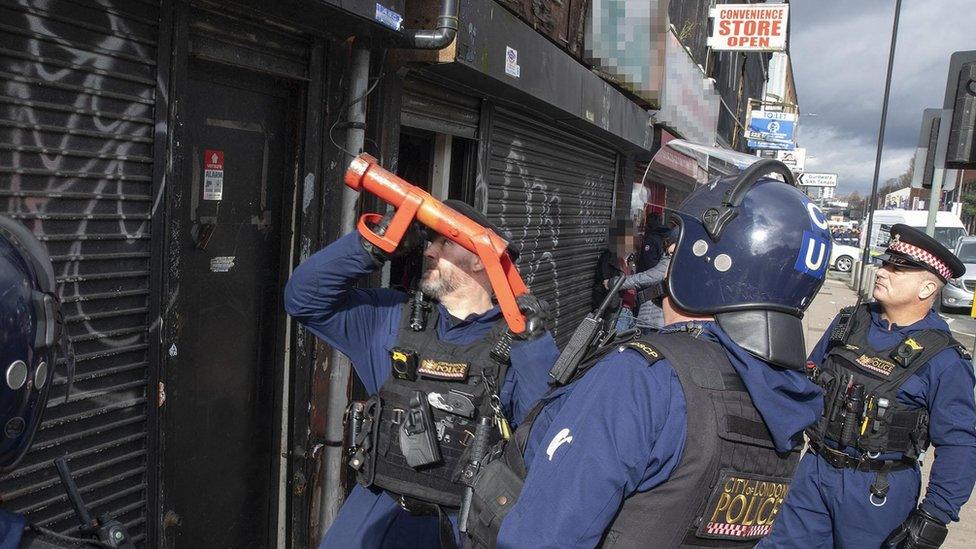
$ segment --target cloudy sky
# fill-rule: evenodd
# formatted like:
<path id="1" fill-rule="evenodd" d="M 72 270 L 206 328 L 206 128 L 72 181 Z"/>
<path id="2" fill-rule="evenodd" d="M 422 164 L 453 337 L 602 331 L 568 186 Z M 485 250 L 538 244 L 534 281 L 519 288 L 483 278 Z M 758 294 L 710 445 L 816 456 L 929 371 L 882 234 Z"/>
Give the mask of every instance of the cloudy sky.
<path id="1" fill-rule="evenodd" d="M 855 190 L 864 195 L 871 191 L 895 0 L 791 0 L 791 53 L 801 112 L 799 144 L 807 148 L 806 170 L 812 172 L 834 172 L 839 174 L 837 194 L 843 195 Z M 946 86 L 949 56 L 956 50 L 976 50 L 976 0 L 903 0 L 895 54 L 880 183 L 905 171 L 918 141 L 922 109 L 941 107 Z"/>

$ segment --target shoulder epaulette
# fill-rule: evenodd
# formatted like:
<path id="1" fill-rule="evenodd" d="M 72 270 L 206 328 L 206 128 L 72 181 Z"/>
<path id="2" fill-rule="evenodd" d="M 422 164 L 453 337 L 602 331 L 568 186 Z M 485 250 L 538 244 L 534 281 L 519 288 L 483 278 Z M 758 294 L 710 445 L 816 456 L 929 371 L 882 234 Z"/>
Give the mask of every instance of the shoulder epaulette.
<path id="1" fill-rule="evenodd" d="M 962 358 L 968 361 L 972 361 L 972 355 L 964 345 L 953 339 L 952 345 L 956 350 Z"/>
<path id="2" fill-rule="evenodd" d="M 621 351 L 628 348 L 638 351 L 648 362 L 650 366 L 665 357 L 661 352 L 645 341 L 635 340 L 620 346 Z"/>

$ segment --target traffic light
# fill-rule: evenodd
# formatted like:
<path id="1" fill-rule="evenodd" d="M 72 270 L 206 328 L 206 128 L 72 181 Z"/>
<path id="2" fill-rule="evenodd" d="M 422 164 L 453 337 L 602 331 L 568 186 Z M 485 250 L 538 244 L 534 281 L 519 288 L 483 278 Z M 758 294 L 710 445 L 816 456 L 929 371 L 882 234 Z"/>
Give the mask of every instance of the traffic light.
<path id="1" fill-rule="evenodd" d="M 949 169 L 971 169 L 976 168 L 976 61 L 969 61 L 961 65 L 958 77 L 949 132 L 945 166 Z M 931 185 L 931 179 L 926 179 Z"/>

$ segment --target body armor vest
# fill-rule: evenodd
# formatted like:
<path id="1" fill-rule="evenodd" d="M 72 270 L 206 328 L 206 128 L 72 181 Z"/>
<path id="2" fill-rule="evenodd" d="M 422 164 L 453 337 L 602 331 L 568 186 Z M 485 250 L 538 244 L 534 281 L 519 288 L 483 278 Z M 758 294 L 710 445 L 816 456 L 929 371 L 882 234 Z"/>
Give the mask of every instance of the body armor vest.
<path id="1" fill-rule="evenodd" d="M 498 388 L 507 370 L 511 339 L 503 319 L 497 322 L 486 337 L 467 345 L 458 345 L 441 341 L 436 334 L 439 317 L 438 306 L 434 306 L 426 322 L 410 321 L 415 302 L 404 303 L 397 345 L 391 351 L 391 376 L 366 404 L 363 427 L 354 443 L 354 453 L 350 465 L 357 470 L 357 481 L 366 486 L 377 486 L 399 496 L 421 501 L 421 508 L 426 504 L 460 507 L 464 486 L 457 481 L 479 418 L 498 414 Z M 499 430 L 493 429 L 489 443 L 494 444 L 500 439 Z"/>
<path id="2" fill-rule="evenodd" d="M 824 439 L 829 439 L 841 450 L 852 446 L 871 459 L 885 453 L 902 453 L 907 461 L 915 461 L 928 446 L 928 411 L 923 408 L 912 408 L 898 401 L 897 396 L 902 384 L 932 358 L 947 347 L 955 346 L 964 355 L 968 354 L 947 332 L 933 329 L 918 331 L 891 348 L 878 350 L 869 345 L 868 336 L 872 320 L 868 304 L 843 309 L 831 335 L 824 365 L 813 370 L 813 379 L 825 390 L 824 414 L 814 427 L 806 430 L 815 448 L 823 448 Z M 840 466 L 856 466 L 854 461 L 846 461 Z M 831 453 L 829 448 L 817 452 Z"/>
<path id="3" fill-rule="evenodd" d="M 680 463 L 666 482 L 646 492 L 636 493 L 627 498 L 604 534 L 601 547 L 751 547 L 771 530 L 773 522 L 786 495 L 799 457 L 798 451 L 781 454 L 776 451 L 769 432 L 738 374 L 720 344 L 697 338 L 698 333 L 674 332 L 647 335 L 622 346 L 637 350 L 652 364 L 666 356 L 680 380 L 687 406 L 687 435 Z M 469 531 L 477 547 L 493 547 L 502 520 L 516 500 L 526 473 L 523 454 L 531 425 L 548 400 L 544 397 L 517 431 L 513 442 L 506 445 L 500 458 L 485 465 L 475 487 Z"/>

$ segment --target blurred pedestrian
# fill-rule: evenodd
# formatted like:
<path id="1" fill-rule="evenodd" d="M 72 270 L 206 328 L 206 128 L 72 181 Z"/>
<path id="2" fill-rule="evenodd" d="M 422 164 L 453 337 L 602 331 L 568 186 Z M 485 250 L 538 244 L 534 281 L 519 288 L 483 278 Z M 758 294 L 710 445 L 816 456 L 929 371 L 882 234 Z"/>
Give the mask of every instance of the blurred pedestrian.
<path id="1" fill-rule="evenodd" d="M 632 224 L 627 220 L 618 220 L 611 227 L 609 238 L 609 246 L 601 254 L 596 267 L 592 292 L 592 309 L 596 309 L 602 303 L 610 288 L 610 281 L 621 276 L 628 276 L 634 272 L 634 238 Z M 617 332 L 627 330 L 635 326 L 636 291 L 632 289 L 619 292 L 620 306 L 620 312 L 616 326 Z"/>
<path id="2" fill-rule="evenodd" d="M 664 318 L 662 306 L 662 302 L 665 295 L 664 284 L 670 265 L 670 259 L 677 241 L 677 229 L 660 226 L 654 229 L 656 238 L 660 243 L 663 254 L 653 265 L 644 270 L 625 277 L 621 289 L 636 291 L 637 310 L 636 321 L 636 326 L 643 331 L 658 330 L 664 326 Z M 617 280 L 610 280 L 607 286 L 612 287 Z"/>
<path id="3" fill-rule="evenodd" d="M 644 237 L 641 243 L 641 249 L 637 252 L 636 269 L 639 272 L 648 270 L 654 267 L 666 254 L 666 247 L 663 242 L 670 229 L 664 223 L 661 215 L 653 213 L 648 213 L 645 220 L 644 233 Z"/>

